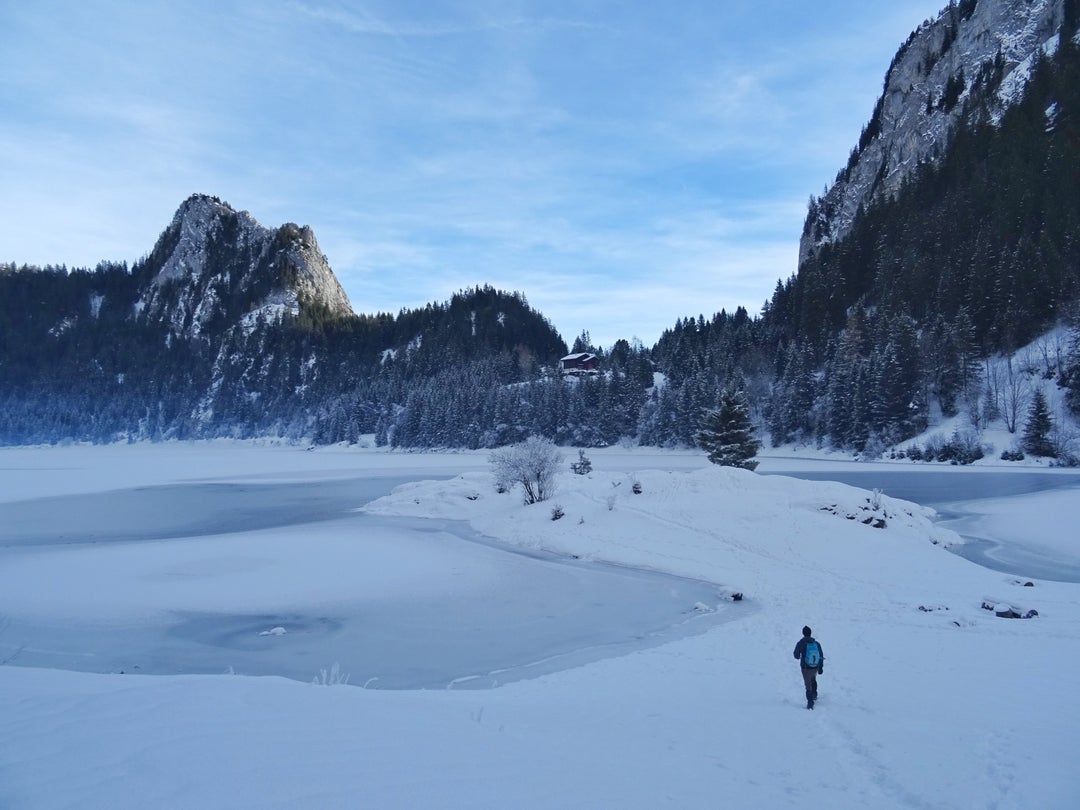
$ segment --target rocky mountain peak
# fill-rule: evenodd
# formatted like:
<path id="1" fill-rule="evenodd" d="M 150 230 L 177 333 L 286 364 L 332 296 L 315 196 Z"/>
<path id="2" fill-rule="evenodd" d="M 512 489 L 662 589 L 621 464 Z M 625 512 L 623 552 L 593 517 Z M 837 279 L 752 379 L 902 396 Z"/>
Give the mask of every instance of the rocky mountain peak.
<path id="1" fill-rule="evenodd" d="M 182 203 L 148 259 L 150 280 L 135 307 L 143 317 L 168 321 L 172 332 L 180 336 L 192 337 L 262 317 L 278 320 L 286 314 L 297 314 L 301 306 L 321 306 L 337 317 L 354 313 L 347 296 L 327 262 L 310 227 L 288 223 L 276 229 L 265 228 L 246 211 L 238 211 L 216 197 L 196 193 Z"/>
<path id="2" fill-rule="evenodd" d="M 226 203 L 216 197 L 202 194 L 194 194 L 185 200 L 177 210 L 168 229 L 159 242 L 173 238 L 176 242 L 163 265 L 154 278 L 154 283 L 159 285 L 164 283 L 202 275 L 207 257 L 207 246 L 219 236 L 226 222 L 237 225 L 241 236 L 253 235 L 257 239 L 267 239 L 272 233 L 254 220 L 247 211 L 237 212 Z"/>
<path id="3" fill-rule="evenodd" d="M 883 92 L 849 162 L 823 197 L 812 199 L 800 245 L 800 265 L 816 248 L 846 236 L 861 208 L 895 193 L 920 164 L 940 158 L 957 127 L 986 121 L 996 123 L 1005 109 L 1020 97 L 1038 53 L 1052 54 L 1057 46 L 1067 0 L 962 0 L 950 4 L 939 16 L 916 29 L 895 56 L 887 72 Z"/>

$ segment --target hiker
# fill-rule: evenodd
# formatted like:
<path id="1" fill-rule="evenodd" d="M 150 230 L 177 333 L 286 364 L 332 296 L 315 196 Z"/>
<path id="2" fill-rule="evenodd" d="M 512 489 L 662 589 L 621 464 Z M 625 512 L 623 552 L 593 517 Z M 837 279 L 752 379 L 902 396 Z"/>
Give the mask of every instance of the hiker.
<path id="1" fill-rule="evenodd" d="M 821 645 L 812 636 L 812 632 L 810 626 L 803 626 L 802 631 L 802 637 L 795 646 L 793 655 L 800 663 L 806 691 L 807 709 L 813 709 L 817 696 L 817 675 L 822 674 L 824 657 Z"/>

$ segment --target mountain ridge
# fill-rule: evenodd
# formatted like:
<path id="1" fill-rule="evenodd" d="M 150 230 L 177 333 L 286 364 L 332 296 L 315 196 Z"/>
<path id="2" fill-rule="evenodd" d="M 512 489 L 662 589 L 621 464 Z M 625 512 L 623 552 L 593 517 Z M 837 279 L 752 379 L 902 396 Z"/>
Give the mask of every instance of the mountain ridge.
<path id="1" fill-rule="evenodd" d="M 958 127 L 988 121 L 995 124 L 1022 93 L 1030 74 L 1032 61 L 1039 52 L 1053 52 L 1073 0 L 964 0 L 950 3 L 935 19 L 917 27 L 898 51 L 886 72 L 883 91 L 848 163 L 822 197 L 812 198 L 800 241 L 799 258 L 800 267 L 820 246 L 843 239 L 864 207 L 893 196 L 921 165 L 940 158 Z M 981 98 L 978 105 L 966 103 L 976 94 Z"/>
<path id="2" fill-rule="evenodd" d="M 94 270 L 0 265 L 0 443 L 273 435 L 295 439 L 316 436 L 333 442 L 374 432 L 400 413 L 419 381 L 439 376 L 443 386 L 475 378 L 489 389 L 529 379 L 555 364 L 567 347 L 552 325 L 518 293 L 506 293 L 484 286 L 458 292 L 448 302 L 392 314 L 356 315 L 309 227 L 290 223 L 271 229 L 213 196 L 194 193 L 182 203 L 148 255 L 134 265 L 103 262 Z M 473 404 L 482 393 L 470 392 Z"/>

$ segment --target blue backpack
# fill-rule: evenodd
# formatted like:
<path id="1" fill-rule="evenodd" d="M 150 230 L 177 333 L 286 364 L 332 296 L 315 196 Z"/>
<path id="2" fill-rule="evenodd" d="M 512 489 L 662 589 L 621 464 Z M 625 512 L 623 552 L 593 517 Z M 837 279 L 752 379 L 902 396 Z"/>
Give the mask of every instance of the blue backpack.
<path id="1" fill-rule="evenodd" d="M 803 666 L 812 669 L 816 669 L 822 664 L 822 657 L 820 645 L 815 640 L 809 640 L 805 647 L 803 659 Z"/>

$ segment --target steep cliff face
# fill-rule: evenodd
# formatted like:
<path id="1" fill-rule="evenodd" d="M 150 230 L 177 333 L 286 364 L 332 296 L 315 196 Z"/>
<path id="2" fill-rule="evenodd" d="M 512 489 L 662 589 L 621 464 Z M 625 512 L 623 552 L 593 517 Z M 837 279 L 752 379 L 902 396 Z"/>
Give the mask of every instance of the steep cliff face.
<path id="1" fill-rule="evenodd" d="M 349 299 L 334 275 L 310 228 L 289 223 L 273 230 L 263 227 L 246 211 L 237 212 L 217 198 L 195 194 L 181 205 L 168 228 L 160 237 L 143 270 L 150 279 L 136 303 L 136 311 L 145 318 L 167 322 L 176 336 L 194 337 L 228 328 L 243 320 L 265 317 L 277 321 L 286 313 L 297 314 L 301 305 L 322 307 L 335 317 L 353 314 Z"/>
<path id="2" fill-rule="evenodd" d="M 861 208 L 894 194 L 920 164 L 940 158 L 957 126 L 987 121 L 995 123 L 1022 92 L 1038 54 L 1051 54 L 1056 50 L 1068 0 L 962 0 L 947 7 L 935 20 L 922 24 L 898 52 L 886 75 L 884 92 L 845 169 L 823 198 L 812 200 L 800 244 L 800 265 L 821 245 L 845 237 Z"/>

